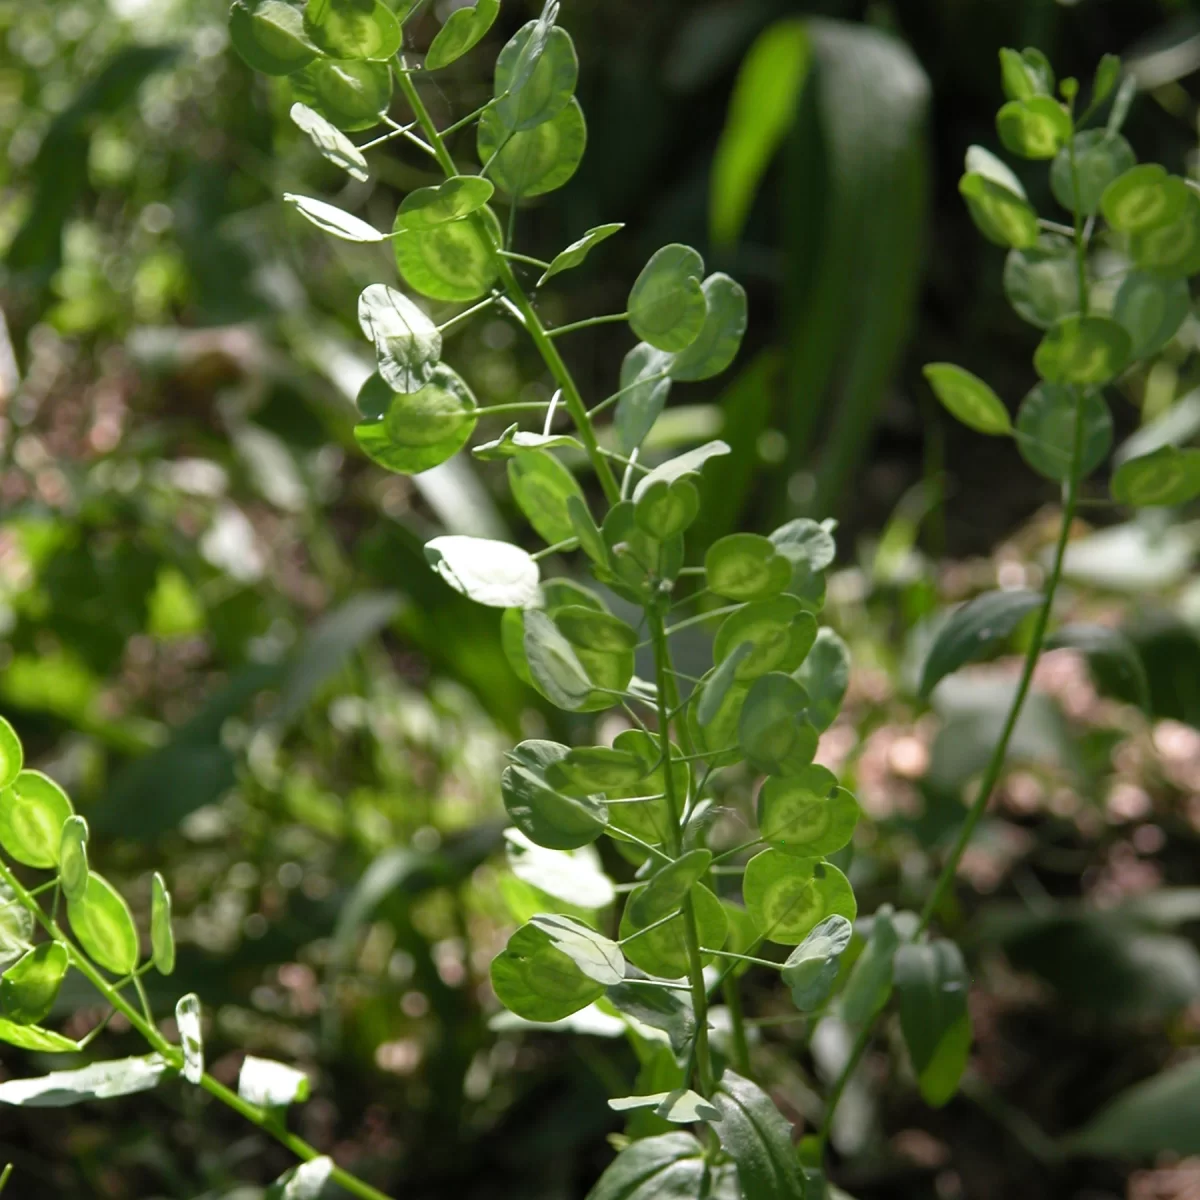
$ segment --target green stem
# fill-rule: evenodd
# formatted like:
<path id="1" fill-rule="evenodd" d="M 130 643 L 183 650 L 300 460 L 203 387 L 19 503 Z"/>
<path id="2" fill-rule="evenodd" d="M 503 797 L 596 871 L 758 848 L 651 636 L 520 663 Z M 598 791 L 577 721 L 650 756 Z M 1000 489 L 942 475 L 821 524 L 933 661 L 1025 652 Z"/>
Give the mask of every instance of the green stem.
<path id="1" fill-rule="evenodd" d="M 724 979 L 722 985 L 722 994 L 730 1015 L 734 1066 L 739 1074 L 746 1078 L 753 1078 L 746 1024 L 738 978 L 730 973 Z"/>
<path id="2" fill-rule="evenodd" d="M 518 262 L 540 268 L 544 271 L 549 269 L 550 263 L 538 258 L 509 250 L 503 250 L 504 257 L 512 261 Z"/>
<path id="3" fill-rule="evenodd" d="M 656 672 L 660 752 L 667 764 L 664 774 L 664 780 L 673 854 L 677 857 L 682 853 L 681 805 L 675 793 L 675 778 L 670 763 L 670 725 L 668 717 L 669 698 L 676 694 L 674 680 L 670 673 L 670 652 L 662 613 L 656 605 L 645 610 L 652 639 Z M 704 979 L 694 907 L 689 893 L 682 903 L 684 932 L 689 967 L 688 975 L 691 986 L 696 1029 L 694 1043 L 696 1076 L 698 1089 L 704 1096 L 711 1096 L 714 1082 L 708 1041 L 707 990 Z"/>
<path id="4" fill-rule="evenodd" d="M 586 318 L 554 328 L 548 331 L 548 337 L 556 338 L 562 335 L 595 326 L 611 323 L 623 322 L 628 320 L 628 312 L 609 314 Z"/>
<path id="5" fill-rule="evenodd" d="M 619 488 L 609 464 L 601 453 L 588 412 L 575 381 L 542 323 L 539 315 L 516 278 L 504 248 L 497 239 L 494 231 L 481 212 L 477 210 L 468 217 L 489 252 L 500 282 L 508 297 L 523 319 L 530 337 L 554 379 L 563 392 L 564 401 L 609 503 L 614 505 L 619 499 Z M 402 62 L 395 72 L 400 88 L 425 136 L 431 150 L 447 177 L 457 175 L 457 169 L 434 122 L 415 87 L 407 69 Z"/>
<path id="6" fill-rule="evenodd" d="M 70 942 L 61 927 L 45 913 L 4 863 L 0 862 L 0 877 L 17 899 L 35 918 L 50 936 L 66 945 L 70 962 L 99 992 L 111 1008 L 121 1013 L 150 1046 L 175 1070 L 182 1071 L 184 1058 L 181 1048 L 172 1045 L 150 1021 L 116 989 L 78 948 Z M 304 1162 L 322 1157 L 318 1150 L 282 1126 L 277 1115 L 248 1102 L 206 1073 L 202 1076 L 199 1086 L 274 1138 Z M 335 1164 L 330 1177 L 344 1189 L 362 1200 L 393 1200 L 386 1195 Z"/>

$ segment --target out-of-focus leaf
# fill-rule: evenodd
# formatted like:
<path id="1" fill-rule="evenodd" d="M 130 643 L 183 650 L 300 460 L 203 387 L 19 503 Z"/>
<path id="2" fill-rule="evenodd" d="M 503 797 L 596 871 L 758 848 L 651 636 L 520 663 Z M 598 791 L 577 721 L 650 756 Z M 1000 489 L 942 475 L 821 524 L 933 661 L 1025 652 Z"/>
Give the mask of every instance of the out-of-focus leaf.
<path id="1" fill-rule="evenodd" d="M 1200 1060 L 1193 1059 L 1166 1070 L 1138 1084 L 1117 1096 L 1085 1128 L 1065 1138 L 1066 1148 L 1071 1152 L 1106 1157 L 1142 1159 L 1165 1153 L 1182 1156 L 1200 1153 Z"/>
<path id="2" fill-rule="evenodd" d="M 1085 624 L 1071 624 L 1058 629 L 1047 640 L 1045 649 L 1070 648 L 1082 651 L 1090 660 L 1101 660 L 1118 677 L 1122 686 L 1131 690 L 1137 702 L 1147 713 L 1151 714 L 1149 684 L 1144 665 L 1136 647 L 1126 634 L 1119 630 L 1099 625 Z"/>
<path id="3" fill-rule="evenodd" d="M 732 243 L 739 237 L 766 169 L 794 121 L 799 98 L 811 65 L 812 49 L 804 22 L 790 18 L 772 24 L 758 36 L 743 61 L 734 88 L 725 125 L 715 153 L 710 184 L 710 231 L 715 243 Z"/>
<path id="4" fill-rule="evenodd" d="M 971 1029 L 967 1003 L 968 976 L 961 954 L 956 945 L 948 940 L 939 940 L 932 943 L 902 945 L 897 951 L 894 962 L 895 983 L 899 998 L 901 1025 L 922 1095 L 931 1106 L 940 1107 L 954 1095 L 966 1063 L 971 1041 Z"/>
<path id="5" fill-rule="evenodd" d="M 308 1099 L 311 1085 L 305 1073 L 287 1065 L 273 1060 L 247 1055 L 243 1061 L 238 1078 L 238 1094 L 242 1099 L 265 1108 L 280 1108 Z"/>
<path id="6" fill-rule="evenodd" d="M 63 1107 L 84 1101 L 112 1098 L 149 1090 L 155 1087 L 168 1071 L 168 1064 L 159 1054 L 152 1054 L 142 1057 L 96 1063 L 78 1070 L 55 1072 L 42 1077 L 10 1080 L 0 1084 L 0 1103 L 26 1107 Z"/>
<path id="7" fill-rule="evenodd" d="M 713 1100 L 722 1115 L 722 1120 L 714 1125 L 724 1149 L 736 1164 L 742 1195 L 760 1200 L 800 1200 L 805 1195 L 798 1162 L 792 1145 L 790 1125 L 767 1094 L 752 1082 L 727 1069 Z"/>
<path id="8" fill-rule="evenodd" d="M 989 650 L 1009 637 L 1024 618 L 1041 604 L 1043 599 L 1039 593 L 1026 590 L 988 592 L 963 605 L 952 613 L 936 636 L 924 663 L 919 689 L 921 695 L 927 696 L 940 680 L 968 662 L 977 661 Z"/>

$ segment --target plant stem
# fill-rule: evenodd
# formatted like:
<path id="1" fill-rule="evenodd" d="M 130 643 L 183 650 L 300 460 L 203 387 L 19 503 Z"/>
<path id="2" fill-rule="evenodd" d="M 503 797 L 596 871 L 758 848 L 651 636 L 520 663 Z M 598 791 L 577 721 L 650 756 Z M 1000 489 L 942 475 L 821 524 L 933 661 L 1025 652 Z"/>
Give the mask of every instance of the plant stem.
<path id="1" fill-rule="evenodd" d="M 563 392 L 564 401 L 610 505 L 619 501 L 619 489 L 609 463 L 601 453 L 587 410 L 575 381 L 515 275 L 503 246 L 497 241 L 494 230 L 478 210 L 468 217 L 490 254 L 499 279 L 509 299 L 524 320 L 528 333 L 554 379 Z M 457 175 L 457 169 L 444 141 L 421 98 L 402 60 L 396 71 L 400 87 L 437 160 L 447 177 Z"/>
<path id="2" fill-rule="evenodd" d="M 628 318 L 628 312 L 613 313 L 583 319 L 560 326 L 548 331 L 548 336 L 554 338 L 572 332 L 609 323 L 625 322 Z"/>
<path id="3" fill-rule="evenodd" d="M 681 806 L 675 792 L 675 781 L 670 759 L 670 725 L 668 715 L 669 696 L 675 695 L 674 680 L 670 672 L 670 653 L 662 613 L 656 604 L 645 609 L 650 629 L 655 661 L 659 723 L 658 733 L 661 756 L 666 763 L 664 778 L 673 854 L 678 857 L 682 851 Z M 694 1045 L 697 1086 L 702 1095 L 710 1096 L 713 1089 L 712 1067 L 708 1042 L 707 991 L 704 979 L 694 907 L 689 892 L 682 903 L 684 931 L 689 967 L 688 974 L 691 987 L 696 1028 Z"/>
<path id="4" fill-rule="evenodd" d="M 182 1071 L 184 1058 L 182 1049 L 169 1043 L 155 1025 L 125 999 L 91 962 L 68 938 L 57 922 L 47 915 L 4 863 L 0 862 L 0 878 L 12 891 L 17 900 L 30 912 L 52 938 L 66 944 L 70 963 L 95 987 L 111 1008 L 121 1013 L 150 1046 L 176 1071 Z M 284 1127 L 277 1116 L 245 1100 L 206 1073 L 202 1077 L 199 1086 L 274 1138 L 304 1162 L 322 1157 L 319 1151 Z M 362 1200 L 393 1200 L 386 1195 L 335 1164 L 330 1177 L 344 1189 Z"/>

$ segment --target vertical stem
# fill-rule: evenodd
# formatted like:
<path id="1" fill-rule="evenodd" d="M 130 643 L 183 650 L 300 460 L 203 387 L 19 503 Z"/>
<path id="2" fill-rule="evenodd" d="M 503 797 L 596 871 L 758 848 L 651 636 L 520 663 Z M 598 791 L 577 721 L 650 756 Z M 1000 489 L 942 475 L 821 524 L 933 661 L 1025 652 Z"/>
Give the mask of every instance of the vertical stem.
<path id="1" fill-rule="evenodd" d="M 574 379 L 517 279 L 491 224 L 477 211 L 468 217 L 490 251 L 499 280 L 524 322 L 531 339 L 562 392 L 565 405 L 573 420 L 604 493 L 611 505 L 620 499 L 619 489 L 609 463 L 601 453 L 586 407 Z M 458 169 L 402 61 L 395 71 L 401 89 L 447 178 L 456 175 Z"/>
<path id="2" fill-rule="evenodd" d="M 681 804 L 675 793 L 675 782 L 670 750 L 669 697 L 673 693 L 674 681 L 670 671 L 670 655 L 661 606 L 657 601 L 646 609 L 655 662 L 659 727 L 660 756 L 664 764 L 665 791 L 670 822 L 671 851 L 677 858 L 682 851 Z M 695 1018 L 695 1061 L 698 1090 L 705 1096 L 711 1095 L 713 1088 L 712 1064 L 708 1042 L 707 991 L 704 979 L 694 907 L 689 894 L 682 903 L 684 931 L 689 965 L 689 975 Z"/>

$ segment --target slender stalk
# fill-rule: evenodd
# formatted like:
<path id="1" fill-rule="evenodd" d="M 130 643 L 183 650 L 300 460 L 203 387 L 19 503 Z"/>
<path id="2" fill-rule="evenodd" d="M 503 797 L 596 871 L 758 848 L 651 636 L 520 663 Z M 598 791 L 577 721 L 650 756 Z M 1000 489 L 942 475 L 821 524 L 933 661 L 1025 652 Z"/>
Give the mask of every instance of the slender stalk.
<path id="1" fill-rule="evenodd" d="M 557 327 L 548 331 L 548 336 L 554 338 L 572 332 L 605 324 L 623 322 L 628 319 L 628 312 L 623 312 L 586 318 Z"/>
<path id="2" fill-rule="evenodd" d="M 153 1023 L 121 994 L 68 938 L 56 921 L 47 915 L 4 863 L 0 862 L 0 879 L 9 887 L 19 903 L 29 911 L 50 936 L 66 945 L 70 962 L 98 991 L 113 1010 L 120 1012 L 143 1038 L 174 1070 L 182 1071 L 184 1060 L 183 1049 L 170 1043 Z M 201 1078 L 199 1086 L 275 1139 L 304 1162 L 323 1156 L 319 1151 L 284 1127 L 277 1115 L 245 1100 L 206 1073 Z M 362 1200 L 393 1200 L 385 1194 L 335 1164 L 330 1177 L 344 1189 Z M 140 989 L 140 978 L 135 974 L 134 978 Z"/>
<path id="3" fill-rule="evenodd" d="M 510 260 L 539 268 L 544 271 L 549 268 L 550 263 L 538 258 L 509 250 L 503 250 L 504 257 Z"/>
<path id="4" fill-rule="evenodd" d="M 496 238 L 495 232 L 479 211 L 469 217 L 490 253 L 501 284 L 514 307 L 520 313 L 530 337 L 558 386 L 562 388 L 565 403 L 608 501 L 614 504 L 619 498 L 619 489 L 609 463 L 601 453 L 587 409 L 575 381 L 515 275 L 504 248 Z M 402 60 L 395 72 L 400 88 L 425 136 L 429 147 L 447 177 L 458 174 L 457 169 L 444 141 L 417 90 Z"/>
<path id="5" fill-rule="evenodd" d="M 673 854 L 677 857 L 682 853 L 681 805 L 675 793 L 675 781 L 670 762 L 670 725 L 668 715 L 668 697 L 674 694 L 674 680 L 670 673 L 670 653 L 662 613 L 658 607 L 652 605 L 645 610 L 651 633 L 655 660 L 659 722 L 658 734 L 661 755 L 666 762 L 664 778 Z M 695 1020 L 694 1058 L 698 1088 L 703 1096 L 711 1095 L 714 1083 L 708 1040 L 708 999 L 699 946 L 699 940 L 693 903 L 689 894 L 682 903 L 684 932 L 689 966 L 688 974 L 691 987 Z"/>

